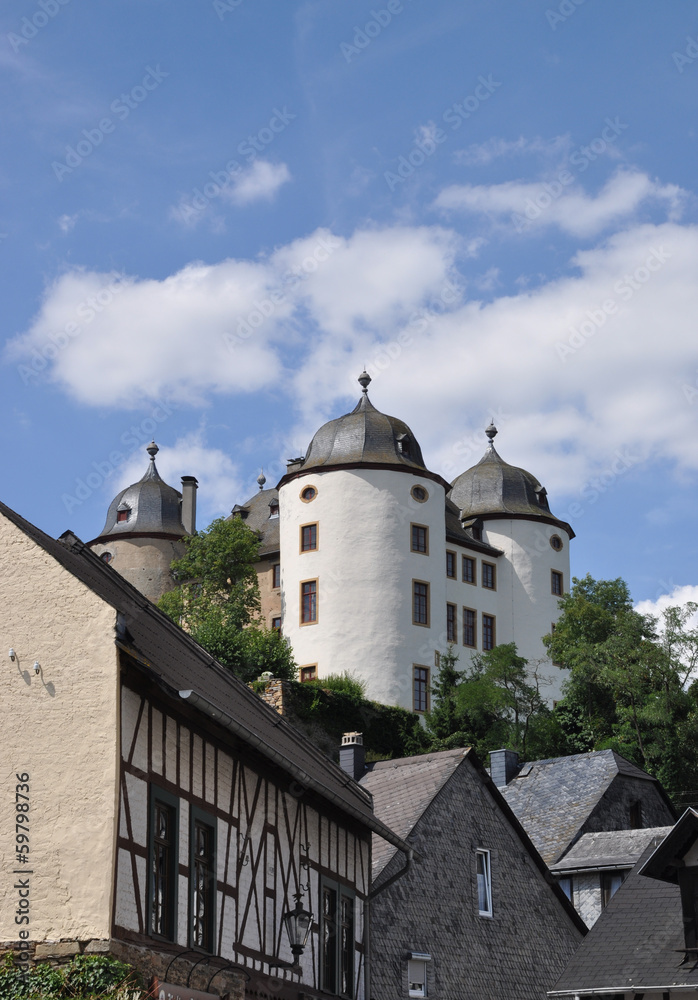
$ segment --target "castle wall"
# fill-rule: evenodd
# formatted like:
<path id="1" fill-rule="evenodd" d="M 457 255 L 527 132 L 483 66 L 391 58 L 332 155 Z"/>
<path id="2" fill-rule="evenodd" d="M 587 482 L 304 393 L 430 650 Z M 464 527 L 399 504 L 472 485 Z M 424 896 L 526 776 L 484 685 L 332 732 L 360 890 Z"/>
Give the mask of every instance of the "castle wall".
<path id="1" fill-rule="evenodd" d="M 175 540 L 143 537 L 145 538 L 114 538 L 105 543 L 98 543 L 90 547 L 100 557 L 106 552 L 111 553 L 110 565 L 155 604 L 163 594 L 173 589 L 174 583 L 170 571 L 170 565 L 173 560 L 181 558 L 186 551 L 183 541 Z"/>

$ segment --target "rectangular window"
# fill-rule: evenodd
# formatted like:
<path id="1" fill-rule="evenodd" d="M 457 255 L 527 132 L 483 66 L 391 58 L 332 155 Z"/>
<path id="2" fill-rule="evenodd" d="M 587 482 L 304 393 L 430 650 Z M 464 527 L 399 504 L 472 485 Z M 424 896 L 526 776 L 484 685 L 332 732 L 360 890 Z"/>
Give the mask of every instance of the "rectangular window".
<path id="1" fill-rule="evenodd" d="M 628 872 L 618 871 L 616 872 L 605 872 L 601 873 L 601 885 L 602 907 L 605 908 L 622 884 Z"/>
<path id="2" fill-rule="evenodd" d="M 413 667 L 413 705 L 414 711 L 421 712 L 427 712 L 429 705 L 429 668 L 418 666 Z"/>
<path id="3" fill-rule="evenodd" d="M 451 551 L 446 551 L 446 573 L 448 578 L 456 579 L 456 554 Z"/>
<path id="4" fill-rule="evenodd" d="M 483 561 L 481 569 L 482 581 L 482 587 L 486 589 L 496 590 L 496 568 L 494 564 Z"/>
<path id="5" fill-rule="evenodd" d="M 318 623 L 318 608 L 317 604 L 318 590 L 317 580 L 306 581 L 301 583 L 301 625 Z"/>
<path id="6" fill-rule="evenodd" d="M 482 616 L 482 649 L 486 651 L 494 648 L 496 644 L 495 616 L 484 614 Z"/>
<path id="7" fill-rule="evenodd" d="M 463 645 L 476 649 L 477 625 L 477 611 L 467 608 L 463 608 Z"/>
<path id="8" fill-rule="evenodd" d="M 411 551 L 428 555 L 428 527 L 412 523 L 411 528 Z"/>
<path id="9" fill-rule="evenodd" d="M 316 551 L 318 547 L 318 527 L 317 523 L 314 523 L 301 526 L 300 531 L 301 535 L 300 540 L 300 552 Z"/>
<path id="10" fill-rule="evenodd" d="M 640 829 L 643 827 L 642 808 L 642 803 L 639 801 L 634 801 L 629 808 L 629 825 L 630 829 Z"/>
<path id="11" fill-rule="evenodd" d="M 280 588 L 281 582 L 281 568 L 279 563 L 272 565 L 272 586 L 274 590 Z"/>
<path id="12" fill-rule="evenodd" d="M 476 584 L 476 561 L 473 557 L 463 556 L 462 559 L 462 578 L 464 582 L 474 585 Z"/>
<path id="13" fill-rule="evenodd" d="M 423 998 L 427 997 L 427 960 L 419 959 L 408 959 L 408 996 L 411 998 Z"/>
<path id="14" fill-rule="evenodd" d="M 177 888 L 177 875 L 179 843 L 178 838 L 178 799 L 158 787 L 151 786 L 150 793 L 149 863 L 148 920 L 150 934 L 173 942 L 176 937 Z"/>
<path id="15" fill-rule="evenodd" d="M 492 916 L 492 898 L 490 852 L 487 850 L 478 850 L 476 866 L 477 876 L 478 908 L 479 915 L 484 916 Z"/>
<path id="16" fill-rule="evenodd" d="M 307 681 L 314 680 L 317 678 L 317 665 L 308 665 L 300 668 L 300 679 L 302 683 Z"/>
<path id="17" fill-rule="evenodd" d="M 338 884 L 329 882 L 323 879 L 321 887 L 321 906 L 320 935 L 321 959 L 321 981 L 323 990 L 344 998 L 354 998 L 354 959 L 355 951 L 354 896 L 349 890 Z"/>
<path id="18" fill-rule="evenodd" d="M 447 623 L 447 640 L 449 643 L 453 643 L 457 642 L 457 612 L 456 605 L 448 603 L 447 608 L 446 625 Z"/>
<path id="19" fill-rule="evenodd" d="M 563 592 L 563 573 L 552 569 L 551 574 L 551 591 L 554 596 L 562 596 Z"/>
<path id="20" fill-rule="evenodd" d="M 272 630 L 279 633 L 281 632 L 281 627 L 282 621 L 281 616 L 272 616 L 271 626 Z"/>
<path id="21" fill-rule="evenodd" d="M 429 583 L 418 581 L 413 581 L 413 624 L 429 627 Z"/>
<path id="22" fill-rule="evenodd" d="M 570 902 L 574 905 L 574 898 L 573 877 L 564 877 L 559 880 L 560 887 L 567 897 Z"/>
<path id="23" fill-rule="evenodd" d="M 215 952 L 216 868 L 216 819 L 192 805 L 191 809 L 190 848 L 190 946 L 209 952 Z"/>

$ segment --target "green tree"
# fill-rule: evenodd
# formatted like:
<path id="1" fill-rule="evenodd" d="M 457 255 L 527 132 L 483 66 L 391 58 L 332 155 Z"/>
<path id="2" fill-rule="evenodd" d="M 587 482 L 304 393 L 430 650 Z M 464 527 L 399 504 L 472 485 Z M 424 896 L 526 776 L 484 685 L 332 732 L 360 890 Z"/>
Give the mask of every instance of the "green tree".
<path id="1" fill-rule="evenodd" d="M 270 671 L 277 677 L 293 679 L 296 668 L 291 649 L 279 633 L 266 627 L 260 617 L 260 599 L 255 564 L 258 558 L 259 538 L 239 518 L 213 520 L 207 529 L 184 539 L 187 549 L 184 556 L 172 562 L 172 571 L 178 586 L 160 599 L 159 606 L 167 615 L 184 628 L 213 656 L 247 682 L 255 679 L 263 671 Z"/>

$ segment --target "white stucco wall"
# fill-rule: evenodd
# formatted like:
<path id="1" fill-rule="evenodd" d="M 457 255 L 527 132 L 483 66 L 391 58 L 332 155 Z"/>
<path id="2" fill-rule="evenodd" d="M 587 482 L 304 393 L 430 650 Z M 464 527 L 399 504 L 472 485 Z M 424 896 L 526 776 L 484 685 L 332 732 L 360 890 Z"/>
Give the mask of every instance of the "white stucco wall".
<path id="1" fill-rule="evenodd" d="M 312 470 L 280 488 L 280 536 L 284 635 L 289 638 L 299 665 L 317 664 L 319 677 L 345 671 L 367 680 L 369 696 L 381 702 L 413 708 L 413 665 L 418 664 L 434 669 L 434 650 L 446 650 L 446 593 L 443 486 L 429 479 L 397 470 L 350 469 L 327 472 Z M 300 626 L 300 581 L 318 578 L 318 624 Z M 430 627 L 412 624 L 413 579 L 430 584 Z M 300 553 L 300 525 L 318 522 L 318 551 Z M 429 529 L 429 555 L 411 552 L 411 523 L 423 525 Z M 427 502 L 417 503 L 409 493 L 413 486 L 422 486 L 428 493 Z M 313 502 L 303 503 L 299 493 L 311 484 L 319 491 Z"/>
<path id="2" fill-rule="evenodd" d="M 0 882 L 0 941 L 16 941 L 20 926 L 28 929 L 30 941 L 108 938 L 111 932 L 112 890 L 118 793 L 118 669 L 114 634 L 115 612 L 0 514 L 0 773 L 3 807 L 0 811 L 0 840 L 3 846 L 3 876 Z M 15 864 L 15 788 L 17 773 L 29 773 L 29 865 Z M 14 867 L 29 870 L 29 925 L 15 924 L 18 890 L 14 888 Z M 41 664 L 41 675 L 34 675 L 33 662 Z M 16 651 L 15 663 L 7 655 L 10 648 Z"/>

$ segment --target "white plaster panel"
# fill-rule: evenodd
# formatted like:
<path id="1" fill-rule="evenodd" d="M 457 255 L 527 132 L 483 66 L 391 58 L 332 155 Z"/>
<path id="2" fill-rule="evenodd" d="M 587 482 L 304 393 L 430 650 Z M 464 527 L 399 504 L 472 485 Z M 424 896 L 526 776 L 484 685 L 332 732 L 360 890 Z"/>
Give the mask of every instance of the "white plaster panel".
<path id="1" fill-rule="evenodd" d="M 215 803 L 215 767 L 214 763 L 215 749 L 212 744 L 206 742 L 205 745 L 205 797 L 208 802 Z"/>
<path id="2" fill-rule="evenodd" d="M 145 705 L 138 728 L 133 756 L 131 763 L 136 767 L 145 772 L 148 770 L 148 712 L 147 707 Z M 124 746 L 124 755 L 126 756 L 128 752 Z"/>
<path id="3" fill-rule="evenodd" d="M 121 728 L 122 756 L 127 759 L 132 745 L 139 713 L 141 701 L 140 697 L 134 692 L 129 689 L 124 687 L 121 694 Z"/>
<path id="4" fill-rule="evenodd" d="M 148 813 L 148 789 L 147 782 L 126 772 L 125 780 L 128 798 L 132 830 L 133 838 L 136 843 L 145 847 L 147 843 Z"/>
<path id="5" fill-rule="evenodd" d="M 322 866 L 327 868 L 331 867 L 330 848 L 330 825 L 327 817 L 320 816 L 320 842 L 321 846 L 320 863 Z"/>
<path id="6" fill-rule="evenodd" d="M 130 930 L 138 931 L 138 913 L 136 905 L 130 854 L 120 848 L 117 859 L 116 894 L 116 923 Z"/>
<path id="7" fill-rule="evenodd" d="M 176 722 L 173 718 L 166 715 L 164 719 L 165 729 L 165 751 L 164 774 L 167 780 L 176 783 L 177 777 L 177 726 Z"/>
<path id="8" fill-rule="evenodd" d="M 227 754 L 219 753 L 218 760 L 218 807 L 228 812 L 231 806 L 231 790 L 233 765 L 232 760 Z"/>
<path id="9" fill-rule="evenodd" d="M 445 599 L 444 490 L 437 482 L 398 470 L 360 470 L 314 471 L 281 487 L 280 530 L 284 634 L 290 639 L 298 664 L 318 663 L 318 676 L 346 671 L 368 681 L 371 696 L 382 702 L 412 708 L 412 664 L 433 665 L 435 649 L 445 649 Z M 412 624 L 412 582 L 415 578 L 430 583 L 430 627 L 419 627 Z M 318 624 L 301 626 L 299 622 L 301 581 L 318 577 Z M 319 543 L 317 552 L 299 553 L 299 526 L 317 520 Z M 411 522 L 425 525 L 429 530 L 429 556 L 411 552 Z M 319 495 L 308 505 L 299 500 L 300 490 L 310 484 L 316 485 Z M 429 492 L 428 502 L 418 504 L 411 498 L 410 489 L 417 484 Z M 376 663 L 376 649 L 381 650 L 380 663 Z"/>
<path id="10" fill-rule="evenodd" d="M 153 771 L 159 775 L 163 775 L 163 769 L 162 738 L 163 716 L 161 712 L 154 708 L 152 710 L 152 733 L 151 742 L 152 764 Z"/>
<path id="11" fill-rule="evenodd" d="M 184 799 L 180 799 L 179 820 L 179 864 L 189 867 L 189 803 Z"/>
<path id="12" fill-rule="evenodd" d="M 193 760 L 192 775 L 193 786 L 192 787 L 192 793 L 198 797 L 203 797 L 203 743 L 199 735 L 193 734 L 193 747 L 192 756 Z"/>
<path id="13" fill-rule="evenodd" d="M 187 944 L 188 940 L 189 883 L 188 879 L 183 876 L 178 876 L 178 894 L 177 907 L 178 911 L 177 922 L 177 943 L 183 945 Z"/>
<path id="14" fill-rule="evenodd" d="M 183 790 L 189 793 L 190 789 L 190 748 L 191 734 L 189 729 L 182 725 L 180 728 L 179 747 L 180 759 L 180 783 Z"/>

